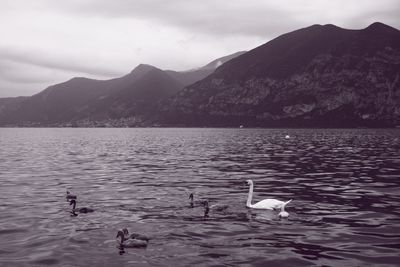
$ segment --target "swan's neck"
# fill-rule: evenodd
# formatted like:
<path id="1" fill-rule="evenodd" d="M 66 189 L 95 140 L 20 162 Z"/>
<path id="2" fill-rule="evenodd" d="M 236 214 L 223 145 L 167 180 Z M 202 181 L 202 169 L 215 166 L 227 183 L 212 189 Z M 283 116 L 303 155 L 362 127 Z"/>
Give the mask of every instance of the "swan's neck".
<path id="1" fill-rule="evenodd" d="M 253 184 L 250 184 L 249 191 L 249 192 L 246 205 L 247 207 L 251 207 L 252 206 L 251 201 L 252 201 L 253 189 Z"/>

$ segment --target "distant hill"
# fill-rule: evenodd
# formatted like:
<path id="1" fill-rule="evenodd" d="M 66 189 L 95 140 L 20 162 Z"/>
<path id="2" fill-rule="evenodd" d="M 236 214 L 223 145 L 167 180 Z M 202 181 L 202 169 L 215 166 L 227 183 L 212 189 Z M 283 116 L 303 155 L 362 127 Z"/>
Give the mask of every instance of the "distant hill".
<path id="1" fill-rule="evenodd" d="M 139 121 L 154 112 L 158 101 L 174 95 L 185 86 L 202 79 L 214 71 L 217 66 L 209 66 L 185 72 L 164 71 L 150 65 L 140 64 L 130 73 L 122 77 L 109 80 L 99 80 L 77 77 L 65 82 L 51 86 L 41 92 L 30 97 L 8 98 L 0 98 L 0 125 L 36 126 L 41 125 L 81 125 L 79 121 L 102 121 L 130 117 L 139 117 Z M 235 54 L 216 60 L 220 62 L 225 62 L 234 57 Z M 129 122 L 130 125 L 138 122 L 138 118 Z"/>
<path id="2" fill-rule="evenodd" d="M 17 113 L 21 106 L 29 97 L 11 97 L 9 98 L 0 98 L 0 126 L 10 124 L 15 122 L 15 114 Z"/>
<path id="3" fill-rule="evenodd" d="M 119 78 L 108 80 L 97 80 L 79 77 L 70 80 L 62 83 L 51 86 L 41 92 L 30 97 L 25 98 L 18 103 L 19 107 L 13 107 L 13 112 L 7 112 L 8 122 L 12 121 L 17 123 L 28 122 L 43 124 L 49 124 L 83 118 L 90 114 L 84 113 L 92 103 L 117 94 L 123 94 L 119 91 L 126 91 L 130 90 L 134 91 L 143 89 L 137 88 L 136 83 L 141 81 L 154 67 L 147 65 L 140 65 L 129 74 Z M 177 89 L 174 92 L 182 88 L 182 85 L 176 85 Z M 9 105 L 9 109 L 13 105 Z"/>
<path id="4" fill-rule="evenodd" d="M 175 96 L 164 102 L 160 109 L 159 121 L 164 125 L 223 126 L 251 126 L 274 127 L 278 126 L 291 127 L 382 127 L 400 125 L 400 31 L 381 23 L 375 23 L 362 30 L 346 30 L 333 25 L 315 25 L 285 34 L 227 62 L 206 78 L 182 90 Z"/>
<path id="5" fill-rule="evenodd" d="M 99 98 L 94 99 L 88 103 L 76 116 L 71 119 L 73 121 L 86 118 L 92 120 L 118 119 L 133 116 L 143 116 L 151 114 L 157 105 L 158 101 L 162 100 L 175 94 L 184 87 L 184 86 L 171 77 L 165 72 L 152 66 L 144 75 L 139 78 L 133 80 L 132 83 L 114 90 L 110 93 Z M 140 64 L 138 68 L 142 68 Z"/>

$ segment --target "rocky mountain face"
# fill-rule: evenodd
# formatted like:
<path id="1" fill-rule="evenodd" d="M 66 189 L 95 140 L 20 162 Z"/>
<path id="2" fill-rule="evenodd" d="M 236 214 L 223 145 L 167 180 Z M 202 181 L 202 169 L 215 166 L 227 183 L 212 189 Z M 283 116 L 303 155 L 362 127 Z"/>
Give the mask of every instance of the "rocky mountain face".
<path id="1" fill-rule="evenodd" d="M 164 71 L 150 65 L 140 64 L 130 73 L 122 77 L 109 80 L 97 80 L 79 77 L 49 87 L 37 94 L 30 97 L 6 98 L 0 99 L 0 125 L 21 126 L 120 126 L 132 126 L 143 123 L 145 119 L 152 116 L 157 110 L 157 103 L 161 100 L 173 96 L 185 86 L 202 79 L 214 71 L 217 65 L 212 62 L 204 67 L 194 70 L 184 72 Z M 225 62 L 243 53 L 239 52 L 216 60 L 216 62 Z"/>
<path id="2" fill-rule="evenodd" d="M 331 25 L 316 25 L 285 34 L 222 65 L 213 73 L 201 81 L 187 87 L 161 105 L 158 119 L 164 125 L 221 126 L 255 126 L 274 127 L 278 126 L 305 127 L 383 127 L 400 125 L 400 31 L 381 23 L 375 23 L 362 30 L 347 30 Z"/>

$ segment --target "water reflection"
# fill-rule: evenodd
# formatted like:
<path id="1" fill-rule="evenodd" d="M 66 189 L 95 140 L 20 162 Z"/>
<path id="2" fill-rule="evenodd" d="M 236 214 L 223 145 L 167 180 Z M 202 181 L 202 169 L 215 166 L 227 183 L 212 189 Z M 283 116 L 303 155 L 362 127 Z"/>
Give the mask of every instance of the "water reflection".
<path id="1" fill-rule="evenodd" d="M 313 130 L 213 129 L 0 129 L 0 136 L 0 231 L 0 266 L 58 265 L 73 266 L 101 265 L 116 266 L 131 264 L 139 266 L 237 265 L 252 266 L 361 266 L 376 265 L 397 266 L 400 228 L 400 168 L 400 130 Z M 242 182 L 252 178 L 256 184 L 254 200 L 268 198 L 293 199 L 286 209 L 290 214 L 290 218 L 278 218 L 278 211 L 266 211 L 250 210 L 245 207 L 248 189 Z M 115 231 L 127 226 L 137 232 L 150 233 L 154 237 L 146 249 L 119 249 L 115 240 Z M 97 212 L 80 215 L 72 211 L 65 199 L 66 188 L 77 195 L 80 202 L 94 208 Z M 208 199 L 213 203 L 229 204 L 230 208 L 223 212 L 205 212 L 203 205 L 190 205 L 188 197 L 193 191 L 198 199 Z"/>

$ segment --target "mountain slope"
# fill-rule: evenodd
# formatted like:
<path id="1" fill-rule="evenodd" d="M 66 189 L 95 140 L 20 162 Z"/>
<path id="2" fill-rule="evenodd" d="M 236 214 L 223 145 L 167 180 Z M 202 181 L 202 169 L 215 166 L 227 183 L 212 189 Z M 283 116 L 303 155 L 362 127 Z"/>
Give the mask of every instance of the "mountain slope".
<path id="1" fill-rule="evenodd" d="M 134 116 L 142 116 L 148 114 L 154 110 L 158 101 L 173 95 L 183 88 L 183 85 L 176 81 L 163 71 L 152 66 L 143 76 L 137 79 L 132 83 L 102 98 L 91 101 L 81 113 L 71 119 L 74 120 L 85 119 L 96 120 L 115 119 Z"/>
<path id="2" fill-rule="evenodd" d="M 177 93 L 184 86 L 202 79 L 214 71 L 217 65 L 212 62 L 201 68 L 185 72 L 163 71 L 150 65 L 140 64 L 130 73 L 122 77 L 109 80 L 97 80 L 79 77 L 49 87 L 41 92 L 30 97 L 0 99 L 0 125 L 63 125 L 73 122 L 85 120 L 102 120 L 122 118 L 129 116 L 141 116 L 149 114 L 159 100 Z M 240 52 L 218 59 L 214 62 L 225 62 L 244 52 Z"/>
<path id="3" fill-rule="evenodd" d="M 348 127 L 367 126 L 393 126 L 400 123 L 400 31 L 381 23 L 375 23 L 362 30 L 347 30 L 331 25 L 316 25 L 285 34 L 230 61 L 218 68 L 215 72 L 204 79 L 186 88 L 163 104 L 160 120 L 165 124 L 236 126 L 241 124 L 255 126 L 323 126 L 333 127 L 344 126 Z"/>
<path id="4" fill-rule="evenodd" d="M 15 113 L 19 110 L 21 106 L 29 97 L 11 97 L 9 98 L 0 98 L 0 125 L 6 125 L 11 124 L 14 122 L 15 118 Z"/>
<path id="5" fill-rule="evenodd" d="M 24 122 L 29 122 L 43 124 L 53 123 L 63 121 L 69 121 L 72 117 L 76 117 L 81 111 L 90 102 L 99 98 L 103 98 L 115 93 L 121 89 L 128 87 L 142 77 L 154 67 L 147 65 L 140 65 L 129 74 L 119 78 L 108 80 L 99 80 L 77 77 L 65 82 L 51 86 L 41 92 L 30 97 L 27 97 L 18 103 L 18 106 L 8 107 L 7 113 L 0 113 L 0 122 L 15 123 L 20 124 Z"/>
<path id="6" fill-rule="evenodd" d="M 77 77 L 65 82 L 51 86 L 39 93 L 30 97 L 18 98 L 0 99 L 0 124 L 35 125 L 48 125 L 79 120 L 91 117 L 101 117 L 104 119 L 108 118 L 109 104 L 117 105 L 118 101 L 123 102 L 128 102 L 133 105 L 134 102 L 145 102 L 158 101 L 157 94 L 161 97 L 169 96 L 175 93 L 183 87 L 179 82 L 175 81 L 166 74 L 152 66 L 148 65 L 140 64 L 131 73 L 119 78 L 108 80 L 99 80 Z M 118 112 L 121 114 L 128 114 L 131 109 L 127 107 L 124 112 Z M 92 113 L 96 111 L 104 116 Z M 105 105 L 99 107 L 99 102 Z"/>

